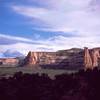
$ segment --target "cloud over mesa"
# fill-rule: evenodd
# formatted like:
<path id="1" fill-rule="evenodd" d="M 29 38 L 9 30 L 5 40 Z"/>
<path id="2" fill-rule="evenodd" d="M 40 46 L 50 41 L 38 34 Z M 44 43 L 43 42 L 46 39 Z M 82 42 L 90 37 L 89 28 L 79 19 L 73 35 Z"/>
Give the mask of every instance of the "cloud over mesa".
<path id="1" fill-rule="evenodd" d="M 66 36 L 58 35 L 60 36 L 51 37 L 47 39 L 43 40 L 37 40 L 34 44 L 34 41 L 30 43 L 24 42 L 24 43 L 20 41 L 15 42 L 17 43 L 12 44 L 10 43 L 3 45 L 0 46 L 1 47 L 0 51 L 3 52 L 4 52 L 8 49 L 9 50 L 13 50 L 18 51 L 23 54 L 26 55 L 28 55 L 26 54 L 30 51 L 55 51 L 63 49 L 67 49 L 75 47 L 79 48 L 83 48 L 85 46 L 91 47 L 100 46 L 99 44 L 100 40 L 99 37 L 90 37 L 92 38 L 85 37 L 87 38 L 80 37 L 82 38 L 78 37 L 72 37 L 68 38 L 70 37 L 64 37 Z M 6 36 L 5 39 L 7 39 Z"/>

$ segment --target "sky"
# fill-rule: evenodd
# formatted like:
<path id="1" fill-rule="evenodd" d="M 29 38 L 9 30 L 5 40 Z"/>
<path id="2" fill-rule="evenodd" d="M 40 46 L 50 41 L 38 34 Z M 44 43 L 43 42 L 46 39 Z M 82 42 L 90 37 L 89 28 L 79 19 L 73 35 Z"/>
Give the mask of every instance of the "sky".
<path id="1" fill-rule="evenodd" d="M 63 49 L 76 48 L 80 48 L 87 47 L 91 48 L 96 47 L 100 47 L 100 0 L 0 0 L 0 52 L 4 52 L 8 50 L 17 51 L 26 55 L 29 51 L 55 51 Z"/>

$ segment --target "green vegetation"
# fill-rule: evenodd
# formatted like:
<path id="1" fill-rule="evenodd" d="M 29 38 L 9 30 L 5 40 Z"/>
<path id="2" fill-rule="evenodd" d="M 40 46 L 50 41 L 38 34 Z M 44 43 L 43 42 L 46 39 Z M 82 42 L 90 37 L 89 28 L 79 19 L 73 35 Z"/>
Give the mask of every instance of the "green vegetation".
<path id="1" fill-rule="evenodd" d="M 35 67 L 37 66 L 32 67 L 28 66 L 24 67 L 9 67 L 7 66 L 3 67 L 5 66 L 0 66 L 0 77 L 8 77 L 14 75 L 14 73 L 18 72 L 22 71 L 20 72 L 32 74 L 33 73 L 39 73 L 41 75 L 43 73 L 48 74 L 48 77 L 49 75 L 52 79 L 55 75 L 59 75 L 65 73 L 73 73 L 78 71 L 72 70 L 74 71 L 70 70 L 68 70 L 64 69 L 66 70 L 62 69 L 44 69 L 37 67 L 39 66 Z"/>

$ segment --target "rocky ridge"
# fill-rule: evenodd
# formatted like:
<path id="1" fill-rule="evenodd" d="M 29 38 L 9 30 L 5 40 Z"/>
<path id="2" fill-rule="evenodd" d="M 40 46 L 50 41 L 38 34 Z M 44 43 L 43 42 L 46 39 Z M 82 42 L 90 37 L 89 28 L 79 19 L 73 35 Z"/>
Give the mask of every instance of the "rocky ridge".
<path id="1" fill-rule="evenodd" d="M 0 58 L 0 65 L 14 65 L 18 64 L 22 66 L 30 66 L 37 65 L 48 68 L 50 67 L 51 68 L 63 68 L 61 69 L 65 68 L 72 69 L 74 68 L 75 69 L 79 68 L 92 69 L 96 67 L 99 67 L 100 65 L 100 48 L 98 48 L 88 49 L 86 46 L 83 51 L 83 49 L 80 49 L 74 48 L 66 50 L 62 50 L 55 52 L 32 52 L 30 51 L 26 57 L 20 60 L 19 58 Z"/>
<path id="2" fill-rule="evenodd" d="M 41 66 L 47 66 L 47 67 L 49 66 L 55 68 L 53 67 L 60 68 L 69 68 L 67 67 L 72 68 L 81 66 L 82 68 L 83 64 L 83 57 L 84 59 L 82 51 L 83 53 L 83 50 L 81 49 L 73 49 L 75 48 L 67 50 L 62 50 L 55 52 L 32 52 L 30 51 L 27 56 L 24 60 L 25 63 L 23 64 L 28 65 L 37 65 L 37 64 Z"/>

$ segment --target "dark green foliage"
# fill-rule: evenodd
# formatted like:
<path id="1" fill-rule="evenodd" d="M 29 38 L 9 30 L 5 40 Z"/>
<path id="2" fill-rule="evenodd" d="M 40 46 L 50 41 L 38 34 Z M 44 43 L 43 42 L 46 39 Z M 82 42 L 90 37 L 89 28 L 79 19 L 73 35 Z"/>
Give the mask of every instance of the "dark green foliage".
<path id="1" fill-rule="evenodd" d="M 99 71 L 96 67 L 94 70 L 86 70 L 88 71 L 81 70 L 77 73 L 71 74 L 64 74 L 55 76 L 55 79 L 50 79 L 47 74 L 42 74 L 41 76 L 38 74 L 24 74 L 21 72 L 16 73 L 13 77 L 9 77 L 8 79 L 4 78 L 0 79 L 0 100 L 100 100 L 100 69 Z"/>

